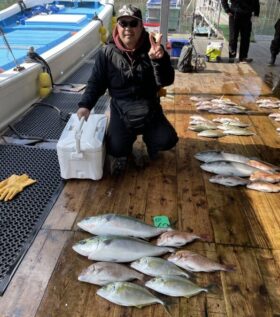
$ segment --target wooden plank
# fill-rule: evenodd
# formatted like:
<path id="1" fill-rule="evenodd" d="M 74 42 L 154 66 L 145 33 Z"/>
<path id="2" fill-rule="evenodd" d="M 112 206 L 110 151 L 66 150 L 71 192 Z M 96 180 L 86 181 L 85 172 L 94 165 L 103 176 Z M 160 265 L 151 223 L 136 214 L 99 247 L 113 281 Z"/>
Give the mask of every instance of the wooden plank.
<path id="1" fill-rule="evenodd" d="M 241 316 L 239 317 L 248 316 L 272 316 L 271 299 L 269 295 L 270 291 L 274 292 L 273 288 L 268 291 L 264 290 L 269 288 L 269 284 L 264 285 L 263 278 L 260 269 L 260 265 L 253 249 L 233 247 L 235 248 L 217 246 L 217 253 L 224 256 L 225 261 L 236 264 L 236 271 L 229 274 L 221 274 L 224 295 L 226 306 L 227 316 Z"/>
<path id="2" fill-rule="evenodd" d="M 36 315 L 36 311 L 39 306 L 45 290 L 58 258 L 65 243 L 69 237 L 69 232 L 59 231 L 41 230 L 35 240 L 21 264 L 3 296 L 0 299 L 0 316 L 10 317 L 14 316 L 23 317 L 32 317 Z"/>
<path id="3" fill-rule="evenodd" d="M 88 180 L 68 180 L 67 183 L 54 206 L 51 212 L 45 222 L 43 228 L 47 229 L 64 230 L 70 230 L 78 214 L 81 203 L 86 199 L 88 191 L 92 181 Z M 77 186 L 79 189 L 79 195 L 76 194 L 76 190 Z"/>

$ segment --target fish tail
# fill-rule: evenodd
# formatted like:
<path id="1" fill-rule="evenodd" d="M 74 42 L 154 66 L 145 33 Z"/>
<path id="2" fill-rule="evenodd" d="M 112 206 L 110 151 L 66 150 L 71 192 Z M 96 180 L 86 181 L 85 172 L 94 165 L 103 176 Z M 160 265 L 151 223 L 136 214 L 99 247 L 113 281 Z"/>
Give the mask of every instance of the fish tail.
<path id="1" fill-rule="evenodd" d="M 211 242 L 211 238 L 210 235 L 206 234 L 201 234 L 200 236 L 200 240 L 207 242 Z"/>
<path id="2" fill-rule="evenodd" d="M 173 317 L 171 311 L 171 304 L 167 304 L 166 302 L 163 302 L 163 305 L 164 309 L 169 316 L 172 317 Z"/>
<path id="3" fill-rule="evenodd" d="M 212 294 L 217 294 L 221 291 L 220 290 L 217 284 L 209 284 L 208 286 L 204 288 L 205 291 Z"/>
<path id="4" fill-rule="evenodd" d="M 168 252 L 172 253 L 176 251 L 178 249 L 172 248 L 167 248 L 168 250 Z"/>
<path id="5" fill-rule="evenodd" d="M 145 275 L 140 273 L 139 274 L 137 277 L 138 280 L 141 281 L 145 281 Z"/>

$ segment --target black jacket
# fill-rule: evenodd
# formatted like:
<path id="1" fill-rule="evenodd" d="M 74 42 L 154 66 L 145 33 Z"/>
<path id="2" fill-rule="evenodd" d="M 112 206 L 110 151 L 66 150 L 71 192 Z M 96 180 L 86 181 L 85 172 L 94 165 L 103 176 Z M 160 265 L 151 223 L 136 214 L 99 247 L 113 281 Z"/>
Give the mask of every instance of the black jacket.
<path id="1" fill-rule="evenodd" d="M 221 3 L 226 13 L 238 14 L 245 15 L 249 15 L 251 16 L 253 12 L 255 16 L 259 16 L 260 10 L 260 5 L 259 0 L 231 0 L 231 5 L 229 5 L 229 1 L 227 0 L 221 0 Z"/>
<path id="2" fill-rule="evenodd" d="M 154 100 L 159 104 L 159 99 L 157 96 L 160 87 L 171 85 L 174 81 L 174 70 L 171 64 L 169 55 L 166 50 L 162 59 L 151 60 L 148 55 L 150 48 L 149 34 L 145 31 L 143 45 L 133 53 L 132 59 L 124 52 L 118 49 L 112 39 L 108 44 L 101 48 L 96 57 L 91 75 L 88 81 L 86 89 L 79 104 L 79 107 L 85 107 L 89 109 L 93 108 L 100 96 L 104 94 L 107 88 L 114 104 L 114 99 L 136 100 L 140 98 Z"/>

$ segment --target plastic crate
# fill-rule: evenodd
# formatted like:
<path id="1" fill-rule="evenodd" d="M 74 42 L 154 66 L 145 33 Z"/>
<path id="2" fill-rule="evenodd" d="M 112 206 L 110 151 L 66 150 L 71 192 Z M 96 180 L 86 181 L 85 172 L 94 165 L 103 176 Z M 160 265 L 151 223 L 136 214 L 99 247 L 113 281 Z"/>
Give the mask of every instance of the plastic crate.
<path id="1" fill-rule="evenodd" d="M 169 40 L 171 48 L 171 56 L 174 57 L 179 57 L 181 53 L 181 51 L 184 45 L 188 45 L 190 44 L 189 40 L 185 39 L 176 38 L 173 38 L 169 39 Z"/>

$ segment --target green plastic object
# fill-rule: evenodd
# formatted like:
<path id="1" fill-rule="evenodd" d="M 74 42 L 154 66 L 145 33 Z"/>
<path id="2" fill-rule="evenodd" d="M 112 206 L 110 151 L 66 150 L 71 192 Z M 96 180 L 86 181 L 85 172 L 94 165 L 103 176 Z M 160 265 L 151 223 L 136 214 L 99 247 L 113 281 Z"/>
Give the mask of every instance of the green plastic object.
<path id="1" fill-rule="evenodd" d="M 163 215 L 158 215 L 160 216 L 154 216 L 153 219 L 154 226 L 160 228 L 165 228 L 170 227 L 170 222 L 168 217 Z"/>

